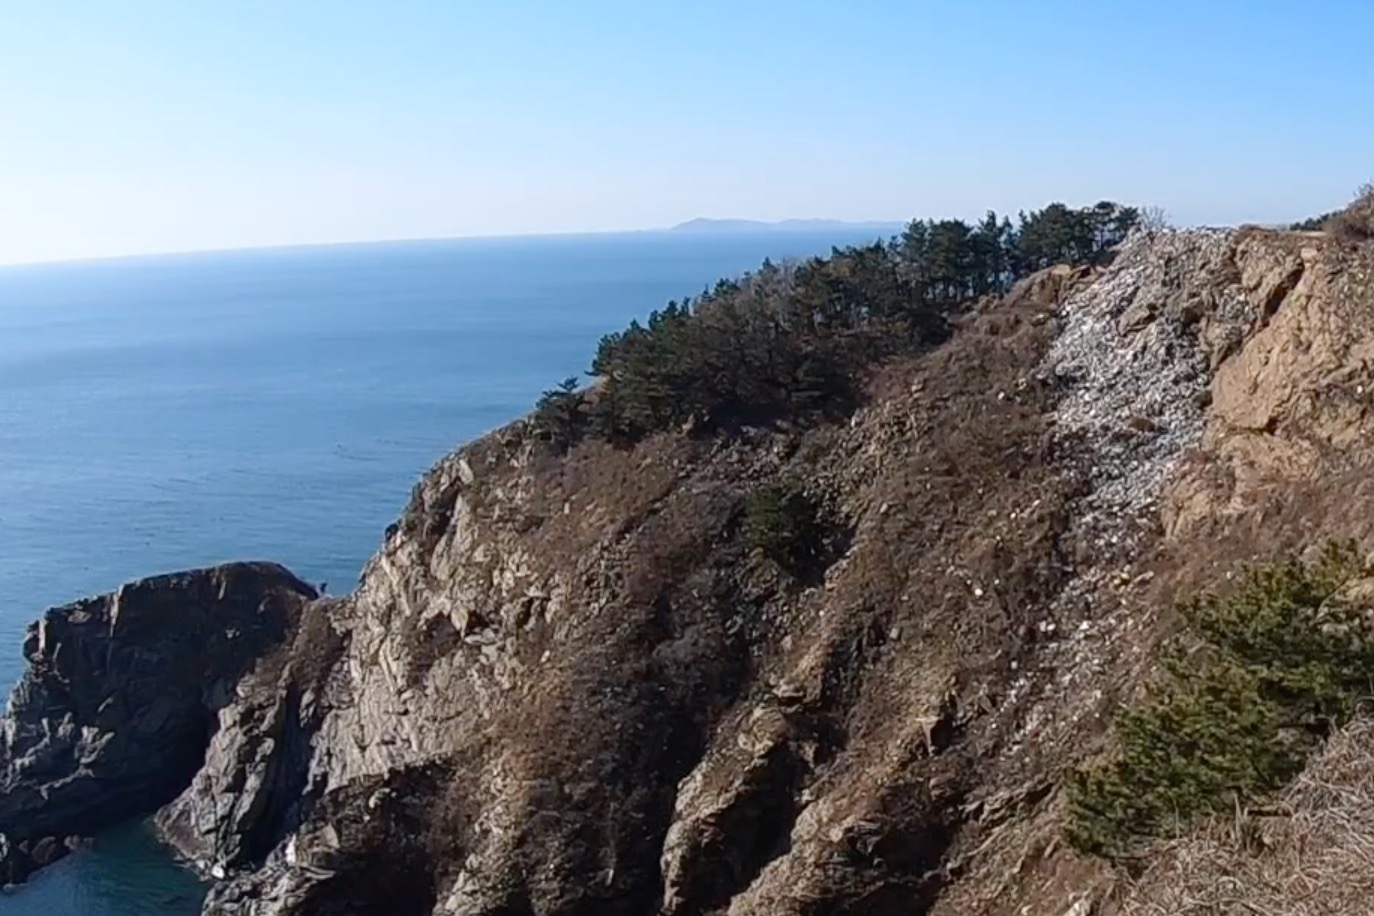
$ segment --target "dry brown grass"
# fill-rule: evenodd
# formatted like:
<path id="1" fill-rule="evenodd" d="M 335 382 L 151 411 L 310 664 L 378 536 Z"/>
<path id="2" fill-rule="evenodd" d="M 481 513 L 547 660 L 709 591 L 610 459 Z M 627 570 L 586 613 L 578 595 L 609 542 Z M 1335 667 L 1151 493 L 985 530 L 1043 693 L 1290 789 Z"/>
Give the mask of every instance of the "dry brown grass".
<path id="1" fill-rule="evenodd" d="M 1367 183 L 1361 188 L 1352 202 L 1327 220 L 1326 229 L 1335 235 L 1349 239 L 1361 241 L 1374 239 L 1374 183 Z"/>
<path id="2" fill-rule="evenodd" d="M 1170 844 L 1152 867 L 1132 886 L 1118 912 L 1123 916 L 1357 916 L 1374 913 L 1374 764 L 1374 720 L 1365 717 L 1334 736 L 1304 774 L 1267 811 L 1243 813 L 1212 825 L 1193 837 Z"/>

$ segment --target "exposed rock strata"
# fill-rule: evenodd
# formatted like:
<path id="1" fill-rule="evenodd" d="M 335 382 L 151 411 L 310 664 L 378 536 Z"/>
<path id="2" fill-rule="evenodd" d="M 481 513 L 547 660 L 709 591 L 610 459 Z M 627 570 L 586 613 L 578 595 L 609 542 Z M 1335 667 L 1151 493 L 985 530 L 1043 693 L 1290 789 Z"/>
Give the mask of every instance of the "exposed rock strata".
<path id="1" fill-rule="evenodd" d="M 216 713 L 237 702 L 236 685 L 261 657 L 282 641 L 315 591 L 281 567 L 269 564 L 235 564 L 138 581 L 112 594 L 51 610 L 30 629 L 24 648 L 28 669 L 11 697 L 0 737 L 0 879 L 13 883 L 65 853 L 72 840 L 157 809 L 183 790 L 201 767 Z"/>

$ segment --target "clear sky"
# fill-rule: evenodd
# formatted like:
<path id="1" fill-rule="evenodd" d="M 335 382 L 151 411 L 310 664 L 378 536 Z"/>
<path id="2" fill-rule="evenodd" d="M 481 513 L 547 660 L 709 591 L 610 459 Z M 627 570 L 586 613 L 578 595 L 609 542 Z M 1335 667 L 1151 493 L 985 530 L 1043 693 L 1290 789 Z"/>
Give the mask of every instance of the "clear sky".
<path id="1" fill-rule="evenodd" d="M 1356 0 L 579 0 L 0 0 L 0 262 L 308 242 L 654 227 L 696 217 L 903 219 L 917 215 L 962 215 L 1108 197 L 1163 206 L 1179 222 L 1279 221 L 1338 205 L 1374 173 L 1374 1 Z"/>

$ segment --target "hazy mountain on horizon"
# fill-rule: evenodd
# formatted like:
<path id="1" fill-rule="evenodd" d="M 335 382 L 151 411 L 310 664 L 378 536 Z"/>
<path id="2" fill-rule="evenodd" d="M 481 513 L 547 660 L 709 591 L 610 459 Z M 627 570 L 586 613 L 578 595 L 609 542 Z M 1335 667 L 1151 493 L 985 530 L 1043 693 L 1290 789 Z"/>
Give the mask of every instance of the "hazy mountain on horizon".
<path id="1" fill-rule="evenodd" d="M 861 221 L 855 222 L 832 219 L 790 219 L 772 222 L 746 219 L 721 219 L 700 217 L 675 225 L 668 231 L 697 232 L 755 230 L 809 230 L 832 229 L 890 229 L 899 228 L 904 224 L 899 221 Z"/>

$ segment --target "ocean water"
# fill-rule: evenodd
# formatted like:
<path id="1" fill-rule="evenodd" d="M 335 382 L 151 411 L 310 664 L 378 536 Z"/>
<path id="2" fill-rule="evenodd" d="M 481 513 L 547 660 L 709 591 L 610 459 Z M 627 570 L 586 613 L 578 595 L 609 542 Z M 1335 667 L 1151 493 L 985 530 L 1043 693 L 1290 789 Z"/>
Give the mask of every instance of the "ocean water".
<path id="1" fill-rule="evenodd" d="M 272 558 L 335 593 L 348 592 L 420 473 L 450 449 L 525 412 L 541 391 L 586 368 L 600 337 L 672 299 L 696 294 L 715 279 L 755 267 L 765 257 L 803 256 L 874 238 L 872 229 L 823 231 L 637 234 L 394 243 L 253 251 L 0 268 L 0 686 L 7 690 L 21 674 L 20 645 L 25 626 L 49 606 L 111 589 L 130 578 L 235 559 Z M 0 916 L 188 916 L 198 912 L 202 891 L 140 825 L 128 825 L 0 899 Z"/>

